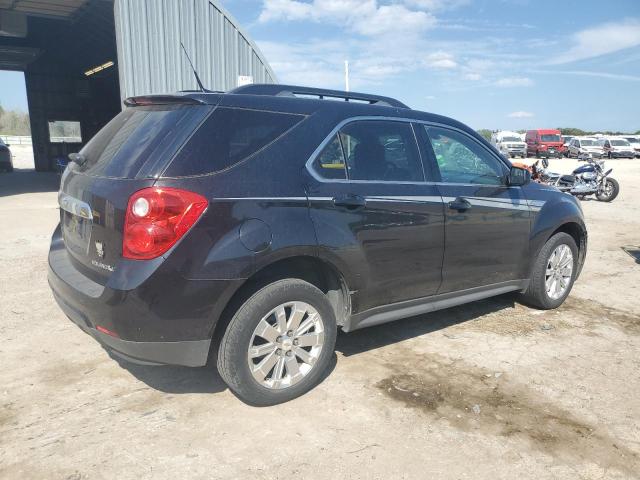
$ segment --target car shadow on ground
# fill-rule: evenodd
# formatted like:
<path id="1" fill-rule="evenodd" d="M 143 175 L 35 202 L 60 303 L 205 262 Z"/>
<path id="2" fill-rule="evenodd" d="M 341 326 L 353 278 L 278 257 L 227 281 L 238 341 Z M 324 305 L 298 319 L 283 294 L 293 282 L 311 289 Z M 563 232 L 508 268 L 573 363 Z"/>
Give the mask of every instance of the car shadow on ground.
<path id="1" fill-rule="evenodd" d="M 136 378 L 152 388 L 161 392 L 174 394 L 197 393 L 218 393 L 227 389 L 217 370 L 215 363 L 211 363 L 203 367 L 197 368 L 174 366 L 156 366 L 138 365 L 122 359 L 112 354 L 111 358 Z"/>
<path id="2" fill-rule="evenodd" d="M 46 192 L 54 192 L 59 189 L 60 181 L 60 175 L 54 172 L 37 172 L 31 169 L 16 169 L 11 173 L 0 173 L 0 197 L 22 194 Z"/>
<path id="3" fill-rule="evenodd" d="M 204 367 L 196 368 L 173 366 L 150 366 L 134 364 L 114 355 L 110 354 L 111 358 L 136 378 L 150 387 L 163 393 L 178 394 L 201 393 L 220 393 L 228 389 L 218 372 L 215 360 L 210 357 L 208 364 Z M 334 370 L 337 363 L 337 357 L 334 352 L 328 369 L 317 383 L 322 383 Z"/>
<path id="4" fill-rule="evenodd" d="M 474 320 L 484 315 L 515 307 L 517 294 L 506 294 L 500 296 L 452 308 L 397 321 L 348 333 L 340 332 L 337 339 L 336 350 L 346 356 L 354 355 L 440 330 L 456 324 Z M 134 364 L 113 355 L 112 358 L 139 380 L 151 387 L 162 392 L 174 394 L 197 393 L 218 393 L 228 389 L 216 369 L 215 354 L 210 354 L 208 365 L 200 368 L 195 368 L 172 366 L 147 366 Z M 320 381 L 324 381 L 336 367 L 337 357 L 334 353 L 329 367 Z"/>
<path id="5" fill-rule="evenodd" d="M 482 316 L 502 310 L 514 308 L 518 297 L 518 293 L 510 293 L 474 302 L 459 306 L 392 322 L 347 333 L 342 332 L 338 335 L 336 350 L 347 356 L 358 354 L 444 329 L 450 326 L 475 320 Z"/>

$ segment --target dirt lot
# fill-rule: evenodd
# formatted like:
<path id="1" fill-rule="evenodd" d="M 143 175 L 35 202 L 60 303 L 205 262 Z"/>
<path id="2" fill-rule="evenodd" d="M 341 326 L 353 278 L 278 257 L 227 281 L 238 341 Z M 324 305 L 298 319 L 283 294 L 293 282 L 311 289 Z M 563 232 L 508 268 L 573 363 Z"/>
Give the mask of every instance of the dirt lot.
<path id="1" fill-rule="evenodd" d="M 49 237 L 57 221 L 56 176 L 22 171 L 0 177 L 0 426 L 0 479 L 282 478 L 412 478 L 455 479 L 640 478 L 640 265 L 620 248 L 640 243 L 640 160 L 610 161 L 623 192 L 613 204 L 582 202 L 590 229 L 589 250 L 585 269 L 566 305 L 557 311 L 541 312 L 522 306 L 510 295 L 341 336 L 332 373 L 318 388 L 298 400 L 272 408 L 252 408 L 240 402 L 224 386 L 213 368 L 134 367 L 111 359 L 99 345 L 66 319 L 55 305 L 46 283 L 46 259 Z M 568 172 L 575 161 L 554 161 L 556 169 Z"/>

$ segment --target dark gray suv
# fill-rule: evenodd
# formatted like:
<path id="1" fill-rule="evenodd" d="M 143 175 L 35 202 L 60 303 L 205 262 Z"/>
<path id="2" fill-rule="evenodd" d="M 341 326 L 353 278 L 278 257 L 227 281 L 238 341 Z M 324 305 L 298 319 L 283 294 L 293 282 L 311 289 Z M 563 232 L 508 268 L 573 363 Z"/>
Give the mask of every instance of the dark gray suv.
<path id="1" fill-rule="evenodd" d="M 59 194 L 60 223 L 53 235 L 49 257 L 49 282 L 62 311 L 115 355 L 133 362 L 203 366 L 211 357 L 230 388 L 243 400 L 256 405 L 276 404 L 303 394 L 321 380 L 333 355 L 337 329 L 350 331 L 512 291 L 522 292 L 524 300 L 541 308 L 555 308 L 565 300 L 582 267 L 588 238 L 579 202 L 551 187 L 530 182 L 529 172 L 513 166 L 471 128 L 449 118 L 413 110 L 393 98 L 282 85 L 250 85 L 225 94 L 198 93 L 130 98 L 125 109 L 75 155 L 63 175 Z"/>

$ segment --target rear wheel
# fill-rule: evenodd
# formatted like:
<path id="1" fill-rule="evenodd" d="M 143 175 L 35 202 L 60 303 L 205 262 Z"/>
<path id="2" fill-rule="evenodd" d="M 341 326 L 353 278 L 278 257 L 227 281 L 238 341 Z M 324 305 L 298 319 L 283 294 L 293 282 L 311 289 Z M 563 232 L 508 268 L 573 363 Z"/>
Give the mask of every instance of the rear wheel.
<path id="1" fill-rule="evenodd" d="M 551 309 L 559 307 L 570 293 L 578 267 L 578 249 L 573 237 L 561 231 L 549 239 L 541 250 L 533 267 L 529 286 L 523 297 L 525 302 L 542 309 Z"/>
<path id="2" fill-rule="evenodd" d="M 606 178 L 605 183 L 601 187 L 596 194 L 597 200 L 604 202 L 610 202 L 614 200 L 618 196 L 620 187 L 618 183 L 615 179 L 611 178 Z"/>
<path id="3" fill-rule="evenodd" d="M 296 279 L 285 279 L 269 284 L 250 297 L 237 311 L 228 326 L 218 350 L 218 371 L 233 393 L 249 404 L 262 406 L 278 404 L 300 396 L 314 387 L 323 377 L 329 365 L 334 352 L 337 328 L 333 309 L 323 292 L 307 282 Z"/>

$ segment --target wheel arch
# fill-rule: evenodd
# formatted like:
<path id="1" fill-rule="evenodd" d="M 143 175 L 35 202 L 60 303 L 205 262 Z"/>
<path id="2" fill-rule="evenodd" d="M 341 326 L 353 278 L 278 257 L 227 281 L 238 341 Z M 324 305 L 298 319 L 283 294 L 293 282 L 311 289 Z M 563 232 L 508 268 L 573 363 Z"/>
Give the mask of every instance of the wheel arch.
<path id="1" fill-rule="evenodd" d="M 258 268 L 255 272 L 238 287 L 226 304 L 214 327 L 212 334 L 213 344 L 217 346 L 234 314 L 246 300 L 263 287 L 278 280 L 289 278 L 295 278 L 306 281 L 320 289 L 327 297 L 334 311 L 336 318 L 336 322 L 339 326 L 343 325 L 350 315 L 351 309 L 349 290 L 346 279 L 334 264 L 312 255 L 296 255 L 275 260 Z"/>
<path id="2" fill-rule="evenodd" d="M 542 213 L 546 210 L 547 215 L 539 215 L 533 229 L 531 240 L 532 249 L 531 250 L 532 254 L 529 264 L 528 276 L 529 276 L 541 249 L 551 237 L 561 232 L 566 233 L 574 239 L 579 252 L 577 278 L 581 271 L 586 256 L 587 244 L 587 230 L 578 206 L 572 202 L 564 201 L 550 206 L 548 209 L 543 209 Z M 551 222 L 552 219 L 556 221 Z"/>

